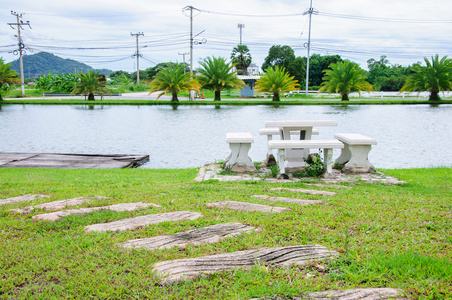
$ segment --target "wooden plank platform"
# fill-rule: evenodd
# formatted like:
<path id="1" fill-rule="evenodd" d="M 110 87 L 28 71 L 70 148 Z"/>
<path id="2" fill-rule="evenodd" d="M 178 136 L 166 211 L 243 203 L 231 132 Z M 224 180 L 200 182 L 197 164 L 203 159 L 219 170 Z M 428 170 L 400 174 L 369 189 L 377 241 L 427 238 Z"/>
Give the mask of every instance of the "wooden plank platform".
<path id="1" fill-rule="evenodd" d="M 127 168 L 137 167 L 149 161 L 149 155 L 128 155 L 116 154 L 112 155 L 92 154 L 70 154 L 48 153 L 0 153 L 0 168 L 50 168 L 73 169 L 90 169 Z"/>

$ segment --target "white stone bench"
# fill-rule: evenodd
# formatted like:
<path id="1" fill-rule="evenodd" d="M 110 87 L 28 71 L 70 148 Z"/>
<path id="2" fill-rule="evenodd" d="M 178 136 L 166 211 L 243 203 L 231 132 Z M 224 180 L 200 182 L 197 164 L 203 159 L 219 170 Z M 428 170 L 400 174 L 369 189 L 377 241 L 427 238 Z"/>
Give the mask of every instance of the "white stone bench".
<path id="1" fill-rule="evenodd" d="M 268 143 L 269 149 L 278 149 L 278 161 L 280 168 L 280 173 L 283 174 L 285 173 L 285 150 L 301 149 L 323 149 L 324 155 L 324 164 L 326 173 L 328 174 L 332 173 L 332 166 L 333 162 L 332 159 L 333 149 L 340 149 L 344 148 L 344 144 L 337 140 L 269 140 Z"/>
<path id="2" fill-rule="evenodd" d="M 372 145 L 377 145 L 377 141 L 374 139 L 360 134 L 344 133 L 339 133 L 334 136 L 344 144 L 344 148 L 343 148 L 340 156 L 336 159 L 335 163 L 339 164 L 344 165 L 342 171 L 346 173 L 365 173 L 374 172 L 375 170 L 374 166 L 369 162 L 368 157 L 368 153 L 370 152 Z"/>
<path id="3" fill-rule="evenodd" d="M 259 129 L 259 134 L 262 135 L 266 135 L 267 137 L 267 142 L 271 140 L 273 140 L 273 136 L 277 135 L 280 136 L 280 129 L 278 128 L 263 128 Z M 272 151 L 273 150 L 268 147 L 267 146 L 267 151 L 266 158 L 264 162 L 264 164 L 268 166 L 272 164 L 271 162 L 275 160 L 274 159 Z M 301 134 L 299 130 L 294 130 L 289 132 L 292 135 L 299 135 Z M 312 129 L 312 135 L 319 135 L 319 131 L 316 129 Z M 300 135 L 300 137 L 301 140 L 301 136 Z"/>
<path id="4" fill-rule="evenodd" d="M 231 152 L 229 156 L 225 160 L 223 167 L 225 169 L 240 173 L 253 172 L 257 172 L 251 159 L 248 155 L 248 153 L 254 140 L 252 136 L 249 132 L 240 132 L 230 133 L 230 132 L 226 134 L 226 141 L 229 145 Z"/>

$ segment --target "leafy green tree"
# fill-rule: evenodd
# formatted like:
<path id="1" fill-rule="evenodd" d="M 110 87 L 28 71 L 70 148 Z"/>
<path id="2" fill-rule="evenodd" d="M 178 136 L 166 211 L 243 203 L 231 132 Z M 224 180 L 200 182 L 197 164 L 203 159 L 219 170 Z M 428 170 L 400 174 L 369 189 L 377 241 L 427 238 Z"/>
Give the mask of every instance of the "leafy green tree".
<path id="1" fill-rule="evenodd" d="M 331 55 L 323 56 L 319 54 L 313 54 L 310 58 L 309 81 L 309 86 L 320 86 L 322 82 L 323 74 L 324 70 L 329 69 L 332 63 L 343 62 L 342 58 L 338 55 Z"/>
<path id="2" fill-rule="evenodd" d="M 252 62 L 252 58 L 248 48 L 246 45 L 237 45 L 237 46 L 233 48 L 233 50 L 231 54 L 231 59 L 233 64 L 235 64 L 237 70 L 237 74 L 242 75 L 246 75 L 247 73 L 247 69 L 250 65 Z"/>
<path id="3" fill-rule="evenodd" d="M 298 81 L 286 71 L 284 67 L 277 66 L 273 68 L 268 68 L 265 74 L 261 76 L 259 80 L 257 80 L 255 87 L 259 92 L 268 92 L 273 94 L 273 101 L 280 101 L 280 93 L 283 93 L 295 90 L 298 88 Z"/>
<path id="4" fill-rule="evenodd" d="M 130 73 L 126 71 L 120 70 L 119 71 L 115 71 L 111 73 L 109 77 L 112 79 L 116 79 L 123 76 L 128 77 L 130 79 L 132 78 Z"/>
<path id="5" fill-rule="evenodd" d="M 295 56 L 294 51 L 290 46 L 284 45 L 283 46 L 279 45 L 273 45 L 269 50 L 268 54 L 263 63 L 262 68 L 263 70 L 267 70 L 268 68 L 272 68 L 276 66 L 284 67 L 287 71 L 293 75 L 290 71 L 293 71 L 293 63 L 296 57 Z"/>
<path id="6" fill-rule="evenodd" d="M 47 76 L 43 76 L 37 80 L 37 84 L 36 87 L 41 90 L 46 91 L 57 93 L 71 93 L 75 85 L 79 78 L 78 75 L 71 73 L 67 74 L 55 74 L 57 75 L 48 74 Z"/>
<path id="7" fill-rule="evenodd" d="M 330 66 L 331 69 L 324 70 L 325 75 L 323 78 L 324 82 L 322 82 L 319 92 L 340 93 L 341 95 L 341 100 L 349 100 L 348 94 L 352 92 L 357 92 L 361 95 L 361 91 L 369 91 L 373 90 L 372 85 L 366 81 L 366 77 L 364 74 L 364 70 L 360 68 L 358 64 L 345 60 L 344 62 L 332 63 Z"/>
<path id="8" fill-rule="evenodd" d="M 17 75 L 15 71 L 11 69 L 11 64 L 9 63 L 5 63 L 3 58 L 1 56 L 0 59 L 0 101 L 3 101 L 3 98 L 1 94 L 1 91 L 3 87 L 4 86 L 20 82 L 20 80 L 17 76 Z"/>
<path id="9" fill-rule="evenodd" d="M 198 79 L 203 88 L 210 89 L 214 91 L 214 100 L 221 101 L 221 91 L 229 89 L 242 89 L 246 84 L 242 80 L 237 77 L 236 72 L 232 72 L 233 64 L 226 62 L 225 58 L 217 57 L 208 57 L 199 63 L 203 67 L 198 70 L 199 74 Z"/>
<path id="10" fill-rule="evenodd" d="M 190 73 L 184 73 L 185 65 L 176 63 L 168 63 L 166 68 L 160 68 L 159 72 L 155 75 L 149 86 L 150 86 L 150 90 L 149 94 L 158 91 L 162 92 L 158 95 L 157 100 L 164 94 L 169 92 L 172 96 L 171 101 L 175 102 L 179 101 L 178 98 L 178 93 L 182 91 L 188 91 L 193 90 L 199 92 L 201 87 L 198 81 L 192 78 Z"/>
<path id="11" fill-rule="evenodd" d="M 424 60 L 427 66 L 416 65 L 412 67 L 413 74 L 408 76 L 405 84 L 400 91 L 418 91 L 416 92 L 426 91 L 430 92 L 429 100 L 436 101 L 441 100 L 438 94 L 442 91 L 450 91 L 452 88 L 452 60 L 445 56 L 439 59 L 438 55 L 434 55 L 431 62 L 425 57 Z"/>
<path id="12" fill-rule="evenodd" d="M 71 94 L 79 94 L 88 95 L 88 100 L 95 100 L 94 94 L 97 93 L 101 95 L 101 97 L 106 93 L 110 94 L 110 91 L 106 87 L 106 82 L 104 77 L 100 76 L 98 71 L 94 72 L 92 70 L 88 70 L 88 73 L 80 73 L 78 76 L 79 78 L 74 87 Z"/>
<path id="13" fill-rule="evenodd" d="M 373 85 L 376 90 L 385 91 L 396 91 L 400 90 L 403 86 L 405 82 L 406 78 L 410 73 L 411 68 L 398 65 L 391 65 L 386 57 L 387 56 L 381 56 L 379 60 L 371 59 L 367 61 L 369 71 L 367 73 L 368 81 Z"/>

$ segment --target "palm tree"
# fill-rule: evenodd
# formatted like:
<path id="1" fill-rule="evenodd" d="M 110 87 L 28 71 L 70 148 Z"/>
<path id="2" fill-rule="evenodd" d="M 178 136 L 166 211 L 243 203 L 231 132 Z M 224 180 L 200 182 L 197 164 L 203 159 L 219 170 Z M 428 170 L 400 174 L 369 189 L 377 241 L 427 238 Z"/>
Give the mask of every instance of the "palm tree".
<path id="1" fill-rule="evenodd" d="M 198 70 L 199 74 L 198 79 L 202 86 L 204 88 L 213 90 L 215 95 L 213 100 L 221 100 L 221 91 L 229 89 L 242 89 L 242 87 L 246 85 L 243 81 L 236 76 L 236 72 L 230 72 L 233 67 L 232 63 L 227 63 L 225 59 L 220 57 L 209 57 L 200 62 L 202 68 Z"/>
<path id="2" fill-rule="evenodd" d="M 185 91 L 189 92 L 191 90 L 198 92 L 200 91 L 200 85 L 198 81 L 192 78 L 190 73 L 184 73 L 185 66 L 184 64 L 170 63 L 166 67 L 160 68 L 159 72 L 155 75 L 149 86 L 150 86 L 150 90 L 149 94 L 157 91 L 161 91 L 157 98 L 157 100 L 164 94 L 168 92 L 172 93 L 172 97 L 171 101 L 178 102 L 178 93 L 181 91 Z"/>
<path id="3" fill-rule="evenodd" d="M 414 73 L 408 76 L 405 84 L 400 91 L 426 91 L 430 92 L 429 100 L 436 101 L 441 100 L 439 96 L 439 92 L 444 91 L 450 91 L 452 88 L 452 60 L 444 56 L 440 61 L 438 55 L 434 55 L 431 62 L 426 58 L 424 58 L 426 65 L 425 67 L 418 65 L 413 66 L 412 69 Z"/>
<path id="4" fill-rule="evenodd" d="M 15 71 L 11 69 L 11 64 L 9 63 L 4 63 L 4 61 L 2 57 L 0 57 L 0 101 L 4 101 L 3 100 L 1 93 L 1 89 L 3 85 L 7 85 L 17 83 L 21 82 L 17 75 Z"/>
<path id="5" fill-rule="evenodd" d="M 294 76 L 290 76 L 290 74 L 284 68 L 277 65 L 273 68 L 268 68 L 265 74 L 261 76 L 259 80 L 257 80 L 255 87 L 259 92 L 268 92 L 273 94 L 273 101 L 280 101 L 280 93 L 283 93 L 299 89 L 298 88 L 298 81 L 294 80 Z"/>
<path id="6" fill-rule="evenodd" d="M 330 68 L 323 71 L 325 75 L 322 79 L 325 81 L 321 83 L 321 87 L 318 92 L 339 93 L 341 94 L 341 100 L 349 100 L 348 93 L 357 92 L 361 95 L 361 91 L 372 91 L 373 89 L 372 85 L 366 81 L 367 78 L 364 74 L 364 70 L 360 68 L 358 64 L 348 61 L 347 61 L 330 64 Z"/>
<path id="7" fill-rule="evenodd" d="M 103 98 L 104 93 L 110 94 L 110 91 L 106 87 L 106 81 L 101 79 L 104 78 L 99 75 L 98 71 L 94 72 L 89 69 L 87 74 L 81 73 L 79 75 L 79 80 L 75 84 L 72 90 L 71 94 L 82 94 L 86 96 L 88 93 L 88 100 L 95 100 L 94 93 L 99 93 Z"/>
<path id="8" fill-rule="evenodd" d="M 234 46 L 231 56 L 232 63 L 236 65 L 236 69 L 238 70 L 238 74 L 242 75 L 246 75 L 247 73 L 247 68 L 251 65 L 252 61 L 252 58 L 248 48 L 246 45 L 239 45 L 235 47 Z"/>

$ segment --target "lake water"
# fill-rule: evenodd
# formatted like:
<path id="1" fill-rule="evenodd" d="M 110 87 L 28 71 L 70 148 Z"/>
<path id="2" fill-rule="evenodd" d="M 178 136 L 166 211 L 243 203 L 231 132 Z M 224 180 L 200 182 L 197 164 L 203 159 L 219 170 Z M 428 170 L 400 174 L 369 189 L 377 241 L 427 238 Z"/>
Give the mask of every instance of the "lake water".
<path id="1" fill-rule="evenodd" d="M 250 132 L 255 140 L 249 154 L 253 161 L 263 161 L 266 153 L 266 137 L 258 134 L 259 128 L 263 128 L 266 120 L 337 120 L 338 127 L 319 127 L 320 135 L 314 139 L 332 139 L 335 133 L 359 133 L 375 138 L 379 144 L 373 147 L 368 159 L 378 168 L 402 168 L 452 165 L 452 105 L 432 106 L 428 105 L 322 106 L 282 106 L 278 107 L 266 106 L 182 106 L 175 108 L 168 106 L 72 106 L 5 105 L 0 107 L 0 152 L 115 154 L 150 154 L 150 160 L 143 168 L 176 168 L 197 167 L 218 160 L 224 160 L 229 153 L 228 145 L 225 141 L 226 132 Z M 334 157 L 338 156 L 340 150 L 335 150 Z"/>

